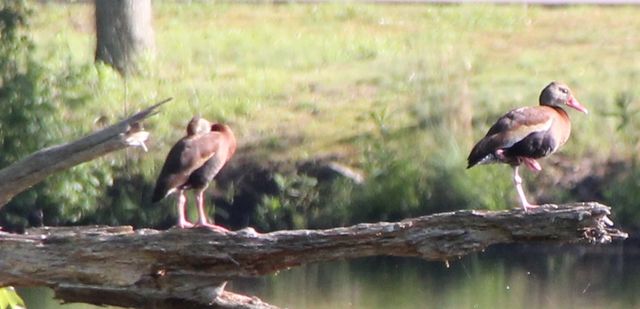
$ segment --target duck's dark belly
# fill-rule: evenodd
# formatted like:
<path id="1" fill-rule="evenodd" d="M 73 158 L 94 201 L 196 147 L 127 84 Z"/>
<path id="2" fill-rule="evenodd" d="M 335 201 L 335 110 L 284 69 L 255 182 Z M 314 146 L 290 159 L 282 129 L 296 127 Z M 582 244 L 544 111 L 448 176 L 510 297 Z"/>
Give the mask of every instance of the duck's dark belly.
<path id="1" fill-rule="evenodd" d="M 544 132 L 538 132 L 532 133 L 517 143 L 508 148 L 506 148 L 504 154 L 508 157 L 518 157 L 539 158 L 544 157 L 554 152 L 557 147 L 557 142 L 549 131 Z"/>
<path id="2" fill-rule="evenodd" d="M 201 189 L 207 187 L 208 185 L 213 179 L 217 174 L 221 168 L 223 163 L 216 155 L 210 159 L 201 167 L 194 171 L 189 177 L 186 183 L 181 186 L 181 189 L 185 190 L 190 189 Z"/>
<path id="3" fill-rule="evenodd" d="M 206 170 L 202 167 L 192 173 L 189 178 L 187 182 L 183 185 L 183 189 L 200 189 L 206 187 L 212 179 L 216 176 L 211 173 L 207 173 Z"/>

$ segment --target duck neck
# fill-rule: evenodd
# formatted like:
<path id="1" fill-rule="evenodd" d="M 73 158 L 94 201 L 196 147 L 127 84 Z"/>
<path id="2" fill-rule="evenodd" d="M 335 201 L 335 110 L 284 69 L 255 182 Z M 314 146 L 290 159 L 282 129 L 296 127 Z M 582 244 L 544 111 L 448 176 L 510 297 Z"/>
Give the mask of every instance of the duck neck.
<path id="1" fill-rule="evenodd" d="M 569 116 L 567 112 L 561 107 L 556 105 L 540 104 L 541 106 L 545 106 L 550 108 L 557 112 L 560 116 L 568 120 L 569 120 Z"/>
<path id="2" fill-rule="evenodd" d="M 562 117 L 567 119 L 568 120 L 570 119 L 568 114 L 562 107 L 558 106 L 549 106 L 551 107 Z"/>

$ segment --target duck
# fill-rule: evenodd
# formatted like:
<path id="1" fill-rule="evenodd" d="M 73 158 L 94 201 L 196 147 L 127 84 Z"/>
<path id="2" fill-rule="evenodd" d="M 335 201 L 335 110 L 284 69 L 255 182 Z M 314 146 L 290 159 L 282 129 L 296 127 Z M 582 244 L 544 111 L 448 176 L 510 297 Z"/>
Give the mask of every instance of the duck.
<path id="1" fill-rule="evenodd" d="M 177 203 L 178 221 L 176 225 L 180 228 L 204 227 L 221 232 L 229 232 L 226 228 L 216 225 L 210 221 L 204 209 L 204 193 L 210 183 L 233 156 L 237 146 L 235 136 L 232 130 L 228 125 L 220 123 L 212 123 L 198 116 L 194 116 L 187 125 L 187 135 L 182 138 L 172 147 L 167 155 L 162 168 L 156 182 L 152 197 L 152 202 L 156 203 L 174 193 L 178 194 Z M 185 207 L 187 200 L 185 193 L 188 189 L 195 191 L 196 206 L 198 211 L 198 220 L 195 224 L 188 221 L 185 214 Z"/>
<path id="2" fill-rule="evenodd" d="M 499 118 L 490 128 L 484 137 L 477 142 L 472 149 L 467 159 L 468 169 L 478 165 L 497 163 L 509 164 L 513 169 L 513 181 L 524 213 L 539 206 L 528 202 L 522 187 L 522 179 L 519 174 L 519 167 L 523 165 L 535 172 L 541 171 L 542 167 L 537 160 L 548 156 L 559 150 L 567 141 L 571 133 L 571 122 L 569 116 L 562 106 L 566 106 L 587 114 L 588 110 L 574 97 L 570 88 L 564 83 L 553 81 L 542 89 L 539 98 L 539 105 L 514 109 Z"/>

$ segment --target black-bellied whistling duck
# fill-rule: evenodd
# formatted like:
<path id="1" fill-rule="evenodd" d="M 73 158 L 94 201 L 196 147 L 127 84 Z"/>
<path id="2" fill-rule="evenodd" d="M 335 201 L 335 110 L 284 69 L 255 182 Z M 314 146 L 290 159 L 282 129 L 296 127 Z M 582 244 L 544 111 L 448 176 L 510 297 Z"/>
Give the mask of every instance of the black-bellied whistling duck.
<path id="1" fill-rule="evenodd" d="M 478 164 L 499 163 L 510 164 L 513 168 L 513 180 L 522 206 L 525 212 L 529 208 L 538 207 L 529 203 L 526 198 L 522 186 L 522 180 L 518 172 L 519 165 L 524 163 L 527 167 L 534 171 L 538 171 L 542 169 L 536 159 L 550 155 L 560 148 L 568 140 L 571 130 L 571 124 L 568 114 L 563 110 L 562 105 L 568 106 L 588 114 L 588 110 L 576 100 L 567 86 L 557 82 L 552 82 L 543 89 L 539 98 L 539 106 L 514 109 L 498 119 L 483 138 L 474 146 L 468 158 L 468 169 Z"/>
<path id="2" fill-rule="evenodd" d="M 179 218 L 178 223 L 179 228 L 193 227 L 194 225 L 185 218 L 185 205 L 187 200 L 184 191 L 190 189 L 196 190 L 196 202 L 198 209 L 198 221 L 195 226 L 204 226 L 221 231 L 227 230 L 210 223 L 204 210 L 204 203 L 203 194 L 208 185 L 235 152 L 236 142 L 233 132 L 226 124 L 211 124 L 207 121 L 198 117 L 194 117 L 187 126 L 187 135 L 176 143 L 170 150 L 156 183 L 152 198 L 152 202 L 157 202 L 174 192 L 178 193 L 177 209 Z"/>

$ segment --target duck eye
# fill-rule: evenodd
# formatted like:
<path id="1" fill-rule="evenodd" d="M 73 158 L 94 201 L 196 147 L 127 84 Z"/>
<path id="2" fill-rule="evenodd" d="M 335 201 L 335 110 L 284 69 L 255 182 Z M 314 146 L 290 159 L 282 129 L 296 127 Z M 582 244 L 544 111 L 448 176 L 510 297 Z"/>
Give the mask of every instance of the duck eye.
<path id="1" fill-rule="evenodd" d="M 560 88 L 560 91 L 565 94 L 569 93 L 568 92 L 568 89 L 564 88 Z"/>

